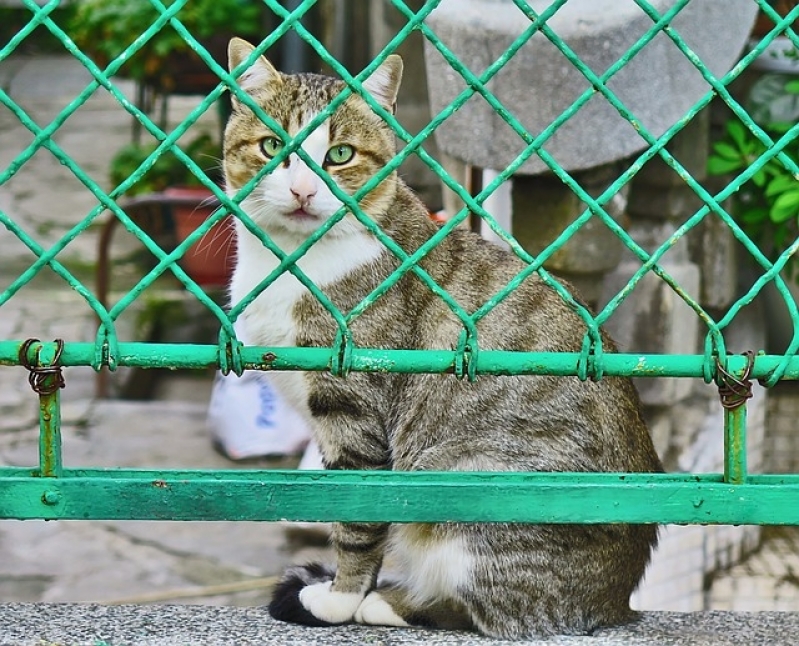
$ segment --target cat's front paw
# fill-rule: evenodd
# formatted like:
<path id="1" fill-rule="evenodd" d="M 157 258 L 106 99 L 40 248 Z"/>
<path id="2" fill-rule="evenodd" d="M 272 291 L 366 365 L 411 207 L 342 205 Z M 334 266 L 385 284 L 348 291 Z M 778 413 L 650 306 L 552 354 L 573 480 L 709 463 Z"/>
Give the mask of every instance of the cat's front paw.
<path id="1" fill-rule="evenodd" d="M 372 625 L 405 627 L 410 626 L 403 618 L 399 616 L 388 602 L 383 597 L 380 593 L 375 591 L 367 595 L 360 604 L 355 614 L 354 618 L 357 623 Z"/>
<path id="2" fill-rule="evenodd" d="M 332 591 L 332 580 L 308 585 L 299 592 L 299 599 L 303 607 L 315 617 L 323 621 L 333 624 L 338 624 L 352 621 L 355 614 L 363 599 L 363 595 L 355 593 L 345 593 Z"/>

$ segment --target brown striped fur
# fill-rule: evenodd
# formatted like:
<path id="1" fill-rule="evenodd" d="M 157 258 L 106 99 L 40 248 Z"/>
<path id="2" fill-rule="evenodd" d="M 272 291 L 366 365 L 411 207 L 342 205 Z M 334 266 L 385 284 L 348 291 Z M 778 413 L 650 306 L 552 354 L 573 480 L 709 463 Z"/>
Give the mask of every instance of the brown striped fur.
<path id="1" fill-rule="evenodd" d="M 628 599 L 642 577 L 657 538 L 655 526 L 467 524 L 406 525 L 334 524 L 333 538 L 338 560 L 336 571 L 317 566 L 289 569 L 277 590 L 270 611 L 278 619 L 322 626 L 350 621 L 475 629 L 487 635 L 515 638 L 561 633 L 582 634 L 632 618 Z M 652 472 L 661 470 L 631 381 L 613 377 L 583 382 L 574 377 L 524 376 L 482 376 L 472 383 L 452 375 L 353 373 L 343 378 L 324 373 L 306 373 L 301 376 L 274 375 L 276 386 L 307 416 L 329 469 Z M 352 338 L 359 348 L 455 349 L 462 327 L 450 308 L 409 272 L 351 323 Z M 531 276 L 478 324 L 480 349 L 579 352 L 586 329 L 579 317 L 538 276 Z M 424 257 L 420 266 L 468 312 L 474 312 L 522 270 L 524 264 L 512 255 L 470 233 L 457 229 Z M 269 288 L 242 314 L 249 343 L 330 347 L 337 329 L 329 312 L 306 291 L 292 300 L 277 285 Z M 357 151 L 352 162 L 326 169 L 344 192 L 352 194 L 395 154 L 392 130 L 357 96 L 351 96 L 330 119 L 330 145 L 346 142 Z M 265 111 L 292 134 L 342 90 L 342 81 L 313 75 L 281 75 L 262 59 L 239 81 Z M 437 231 L 424 206 L 395 173 L 363 201 L 364 209 L 399 246 L 411 254 Z M 344 314 L 352 309 L 400 264 L 385 248 L 361 262 L 321 254 L 305 259 L 304 271 L 317 271 L 325 293 Z M 267 162 L 253 143 L 272 133 L 245 106 L 237 105 L 226 132 L 225 166 L 232 195 Z M 276 264 L 247 241 L 248 232 L 240 226 L 239 265 L 232 292 L 235 303 Z M 297 224 L 275 206 L 248 206 L 244 206 L 271 237 L 290 245 L 307 235 L 289 229 Z M 393 56 L 366 87 L 390 111 L 399 81 L 400 61 Z M 252 47 L 236 39 L 231 45 L 231 68 L 248 55 Z M 385 555 L 398 570 L 396 580 L 377 578 Z M 615 351 L 612 340 L 603 335 L 605 352 Z M 370 235 L 354 230 L 367 245 Z M 286 301 L 284 318 L 275 311 Z"/>

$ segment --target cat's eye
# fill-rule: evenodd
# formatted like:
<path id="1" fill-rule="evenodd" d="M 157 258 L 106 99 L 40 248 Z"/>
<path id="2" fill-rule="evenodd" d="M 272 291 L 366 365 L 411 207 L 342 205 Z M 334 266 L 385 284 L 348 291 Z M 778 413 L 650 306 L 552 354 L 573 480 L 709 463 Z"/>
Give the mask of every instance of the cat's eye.
<path id="1" fill-rule="evenodd" d="M 270 136 L 262 140 L 260 146 L 263 154 L 269 158 L 272 158 L 278 154 L 282 149 L 284 144 L 280 139 Z"/>
<path id="2" fill-rule="evenodd" d="M 341 165 L 347 163 L 353 158 L 355 151 L 353 147 L 347 144 L 340 144 L 329 149 L 325 158 L 325 163 L 332 165 Z"/>

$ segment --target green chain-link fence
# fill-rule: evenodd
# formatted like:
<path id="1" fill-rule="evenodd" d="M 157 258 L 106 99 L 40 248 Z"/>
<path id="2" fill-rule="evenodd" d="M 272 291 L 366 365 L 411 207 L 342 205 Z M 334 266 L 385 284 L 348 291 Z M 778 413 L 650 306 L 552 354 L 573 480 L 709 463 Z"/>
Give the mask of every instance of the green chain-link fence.
<path id="1" fill-rule="evenodd" d="M 799 49 L 799 39 L 790 26 L 799 15 L 799 7 L 782 17 L 764 0 L 753 0 L 774 24 L 768 34 L 725 76 L 716 77 L 669 24 L 691 1 L 679 0 L 662 16 L 647 0 L 634 0 L 653 24 L 625 54 L 601 75 L 595 74 L 546 23 L 568 0 L 555 0 L 539 14 L 522 0 L 513 0 L 530 24 L 502 55 L 479 76 L 465 68 L 425 22 L 439 2 L 431 0 L 415 12 L 400 0 L 390 2 L 408 21 L 365 71 L 353 77 L 299 21 L 316 2 L 304 0 L 291 12 L 273 0 L 263 2 L 282 21 L 260 44 L 250 62 L 292 29 L 347 83 L 347 88 L 293 140 L 235 85 L 236 75 L 221 67 L 180 21 L 191 0 L 151 1 L 157 16 L 153 23 L 103 67 L 79 49 L 50 14 L 63 3 L 22 0 L 31 19 L 0 51 L 0 62 L 14 52 L 37 27 L 47 28 L 95 79 L 46 126 L 40 125 L 2 89 L 0 101 L 34 138 L 0 174 L 0 189 L 42 148 L 52 153 L 96 198 L 96 205 L 49 249 L 0 209 L 0 222 L 37 257 L 0 295 L 0 308 L 47 266 L 83 298 L 100 323 L 94 343 L 0 339 L 0 364 L 27 367 L 41 403 L 39 465 L 32 468 L 0 468 L 0 517 L 63 519 L 204 519 L 389 521 L 632 522 L 760 524 L 799 524 L 799 507 L 788 503 L 799 494 L 799 476 L 749 475 L 745 467 L 746 402 L 740 398 L 725 410 L 725 470 L 724 474 L 373 473 L 260 471 L 173 471 L 73 469 L 61 462 L 59 392 L 63 367 L 219 368 L 224 372 L 249 370 L 328 370 L 344 378 L 349 371 L 454 373 L 458 378 L 475 379 L 497 374 L 556 375 L 598 380 L 607 375 L 692 378 L 735 387 L 757 378 L 770 387 L 780 380 L 799 378 L 799 332 L 783 355 L 727 356 L 724 330 L 770 280 L 784 297 L 795 323 L 799 312 L 779 274 L 799 244 L 795 241 L 773 263 L 757 248 L 727 211 L 723 203 L 774 159 L 799 182 L 799 167 L 784 150 L 797 136 L 799 125 L 793 124 L 776 141 L 749 116 L 727 88 L 780 33 Z M 304 138 L 353 92 L 361 92 L 361 83 L 412 31 L 419 31 L 466 82 L 466 89 L 414 137 L 370 98 L 366 99 L 406 144 L 394 160 L 355 195 L 344 195 L 300 147 Z M 228 88 L 289 143 L 236 197 L 230 198 L 175 144 Z M 175 129 L 165 132 L 114 85 L 114 74 L 167 24 L 183 38 L 221 81 Z M 481 350 L 476 324 L 529 274 L 537 271 L 579 314 L 588 328 L 580 353 L 530 353 Z M 132 175 L 106 192 L 53 139 L 57 131 L 99 86 L 106 89 L 160 143 Z M 406 273 L 412 272 L 449 305 L 464 326 L 457 350 L 368 349 L 354 346 L 347 326 Z M 649 271 L 665 281 L 699 317 L 707 335 L 703 353 L 675 355 L 603 353 L 598 330 Z M 258 180 L 290 154 L 297 154 L 318 173 L 345 205 L 297 250 L 285 255 L 238 206 Z M 472 212 L 484 220 L 528 266 L 473 315 L 466 312 L 416 263 Z M 753 287 L 717 319 L 682 289 L 660 262 L 668 250 L 706 218 L 721 219 L 764 271 Z M 409 256 L 359 210 L 359 199 L 411 155 L 418 155 L 465 204 L 419 251 Z M 647 146 L 605 192 L 593 199 L 545 149 L 549 137 L 597 93 L 637 130 Z M 402 261 L 400 268 L 351 312 L 339 311 L 294 263 L 349 211 Z M 708 91 L 661 137 L 653 136 L 607 86 L 612 77 L 662 31 L 707 81 Z M 584 76 L 590 87 L 541 133 L 529 133 L 488 89 L 489 81 L 534 34 L 543 33 Z M 434 130 L 475 94 L 486 100 L 526 144 L 522 153 L 477 195 L 470 195 L 421 146 Z M 586 211 L 540 254 L 533 256 L 505 233 L 483 206 L 485 200 L 535 154 L 587 205 Z M 116 202 L 166 152 L 171 151 L 215 194 L 221 205 L 207 222 L 171 252 L 164 251 Z M 176 262 L 188 248 L 230 212 L 283 261 L 246 300 L 227 311 L 200 289 Z M 332 348 L 246 347 L 237 339 L 233 323 L 257 294 L 285 271 L 291 272 L 322 302 L 338 325 L 338 335 Z M 595 316 L 581 305 L 543 268 L 544 263 L 590 219 L 602 221 L 642 263 L 627 285 Z M 653 253 L 645 252 L 606 211 L 608 201 L 657 155 L 701 197 L 702 205 Z M 59 259 L 59 252 L 109 210 L 158 260 L 120 301 L 107 308 Z M 715 97 L 722 99 L 763 148 L 721 191 L 711 195 L 666 149 L 666 144 Z M 120 342 L 116 328 L 119 318 L 163 272 L 172 272 L 220 323 L 217 346 Z"/>

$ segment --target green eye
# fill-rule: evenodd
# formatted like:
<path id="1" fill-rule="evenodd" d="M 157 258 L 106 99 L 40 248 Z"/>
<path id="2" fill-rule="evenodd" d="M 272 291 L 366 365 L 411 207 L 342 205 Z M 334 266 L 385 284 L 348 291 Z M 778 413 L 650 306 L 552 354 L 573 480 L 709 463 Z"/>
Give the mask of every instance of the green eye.
<path id="1" fill-rule="evenodd" d="M 264 155 L 271 159 L 280 152 L 284 145 L 282 141 L 275 137 L 270 136 L 261 141 L 260 147 Z"/>
<path id="2" fill-rule="evenodd" d="M 325 163 L 333 165 L 339 165 L 347 163 L 353 158 L 355 151 L 352 146 L 345 144 L 340 144 L 329 149 L 326 155 Z"/>

